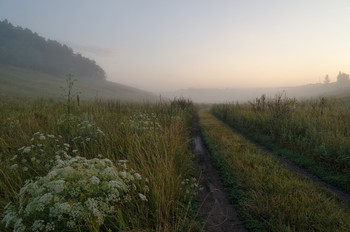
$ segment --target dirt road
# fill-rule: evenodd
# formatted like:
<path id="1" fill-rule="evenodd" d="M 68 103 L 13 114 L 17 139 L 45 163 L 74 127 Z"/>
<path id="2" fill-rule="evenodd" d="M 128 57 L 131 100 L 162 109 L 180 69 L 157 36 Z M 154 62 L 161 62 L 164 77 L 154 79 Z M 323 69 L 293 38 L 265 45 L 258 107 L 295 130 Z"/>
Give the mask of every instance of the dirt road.
<path id="1" fill-rule="evenodd" d="M 231 232 L 235 231 L 239 232 L 248 231 L 238 217 L 233 205 L 229 201 L 229 196 L 223 185 L 218 172 L 213 165 L 209 154 L 202 140 L 198 124 L 198 120 L 194 124 L 192 133 L 193 138 L 192 145 L 194 154 L 196 155 L 195 160 L 199 180 L 199 184 L 203 187 L 203 190 L 199 192 L 198 199 L 200 206 L 200 214 L 204 222 L 202 229 L 202 231 L 211 232 Z"/>

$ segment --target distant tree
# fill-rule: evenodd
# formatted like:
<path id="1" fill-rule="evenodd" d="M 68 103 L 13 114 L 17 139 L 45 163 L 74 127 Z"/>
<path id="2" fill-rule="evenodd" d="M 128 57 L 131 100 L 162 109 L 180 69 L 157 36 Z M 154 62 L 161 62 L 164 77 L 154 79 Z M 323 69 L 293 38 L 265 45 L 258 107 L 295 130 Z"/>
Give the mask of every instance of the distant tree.
<path id="1" fill-rule="evenodd" d="M 324 84 L 329 84 L 330 83 L 330 79 L 328 75 L 329 74 L 327 74 L 324 79 Z"/>
<path id="2" fill-rule="evenodd" d="M 344 73 L 340 72 L 339 73 L 337 77 L 337 83 L 342 84 L 346 83 L 350 83 L 349 74 Z"/>

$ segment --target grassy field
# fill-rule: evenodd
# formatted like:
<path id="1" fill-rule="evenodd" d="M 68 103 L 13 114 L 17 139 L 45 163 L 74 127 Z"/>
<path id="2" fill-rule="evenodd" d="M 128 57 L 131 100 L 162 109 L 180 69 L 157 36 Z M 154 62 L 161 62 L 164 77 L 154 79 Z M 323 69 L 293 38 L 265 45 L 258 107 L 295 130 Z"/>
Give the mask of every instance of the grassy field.
<path id="1" fill-rule="evenodd" d="M 169 103 L 147 104 L 124 104 L 114 101 L 81 101 L 79 105 L 75 102 L 61 102 L 53 100 L 37 100 L 0 98 L 0 213 L 2 220 L 0 231 L 49 231 L 54 229 L 58 231 L 189 231 L 196 230 L 198 224 L 195 220 L 196 213 L 194 209 L 193 201 L 197 188 L 197 182 L 191 178 L 193 171 L 192 155 L 189 146 L 189 125 L 194 112 L 193 106 L 190 102 L 179 100 Z"/>
<path id="2" fill-rule="evenodd" d="M 316 100 L 300 101 L 286 98 L 281 94 L 272 99 L 267 99 L 263 96 L 248 104 L 224 104 L 213 107 L 213 114 L 244 133 L 258 142 L 273 150 L 274 152 L 284 156 L 318 176 L 327 182 L 338 187 L 350 194 L 350 109 L 348 104 L 344 102 L 322 98 Z"/>
<path id="3" fill-rule="evenodd" d="M 27 69 L 19 68 L 0 64 L 0 97 L 10 96 L 17 97 L 34 97 L 57 98 L 62 97 L 62 91 L 61 87 L 66 87 L 65 77 L 54 76 Z M 92 99 L 96 98 L 103 99 L 117 99 L 126 102 L 145 102 L 147 101 L 152 102 L 159 101 L 158 97 L 148 92 L 138 89 L 109 81 L 99 80 L 94 80 L 86 78 L 79 78 L 74 85 L 74 90 L 79 93 L 80 99 Z"/>
<path id="4" fill-rule="evenodd" d="M 214 161 L 220 170 L 225 184 L 231 191 L 231 198 L 236 204 L 240 215 L 250 230 L 255 231 L 350 231 L 350 212 L 349 208 L 345 206 L 331 193 L 325 189 L 319 187 L 312 183 L 307 179 L 291 171 L 282 164 L 264 153 L 253 145 L 236 134 L 223 123 L 203 109 L 199 114 L 202 133 Z"/>

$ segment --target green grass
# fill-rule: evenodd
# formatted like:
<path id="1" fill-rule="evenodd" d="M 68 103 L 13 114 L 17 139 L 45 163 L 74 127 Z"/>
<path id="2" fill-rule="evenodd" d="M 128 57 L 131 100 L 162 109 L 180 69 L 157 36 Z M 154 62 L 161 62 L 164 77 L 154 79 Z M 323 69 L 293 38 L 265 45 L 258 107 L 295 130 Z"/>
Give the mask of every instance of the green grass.
<path id="1" fill-rule="evenodd" d="M 202 109 L 199 114 L 200 118 L 200 123 L 205 140 L 211 154 L 222 175 L 225 185 L 229 187 L 231 191 L 231 198 L 238 206 L 238 211 L 240 216 L 244 221 L 249 229 L 255 231 L 350 231 L 350 212 L 349 208 L 345 206 L 331 193 L 327 190 L 317 186 L 305 178 L 291 171 L 284 165 L 264 153 L 252 144 L 237 135 L 230 128 Z"/>
<path id="2" fill-rule="evenodd" d="M 137 104 L 121 103 L 117 101 L 81 101 L 79 106 L 76 101 L 71 104 L 71 114 L 69 119 L 66 114 L 67 108 L 64 102 L 40 99 L 36 100 L 25 99 L 1 98 L 0 105 L 0 217 L 4 216 L 4 207 L 9 201 L 16 202 L 19 189 L 23 186 L 26 180 L 46 175 L 48 171 L 45 165 L 54 159 L 56 151 L 65 143 L 70 144 L 70 155 L 75 150 L 78 155 L 89 159 L 102 156 L 111 160 L 115 163 L 119 160 L 128 160 L 128 166 L 150 180 L 148 184 L 150 190 L 147 202 L 119 208 L 114 215 L 120 222 L 118 226 L 112 222 L 101 229 L 116 231 L 122 228 L 126 231 L 195 231 L 198 225 L 194 208 L 194 194 L 196 190 L 181 182 L 191 177 L 194 171 L 189 141 L 189 129 L 193 111 L 192 103 L 179 100 L 171 103 L 143 104 Z M 25 155 L 19 148 L 33 144 L 38 147 L 39 141 L 46 155 L 43 157 L 33 151 Z M 58 136 L 62 136 L 59 143 L 52 140 L 40 140 L 38 135 L 32 136 L 36 132 Z M 1 222 L 0 231 L 11 231 L 11 227 L 7 230 Z M 19 165 L 17 169 L 10 168 L 15 164 Z M 41 164 L 35 163 L 40 158 Z M 16 160 L 10 160 L 16 155 Z M 102 130 L 103 135 L 97 131 Z M 35 140 L 31 141 L 34 136 Z"/>
<path id="3" fill-rule="evenodd" d="M 256 103 L 236 105 L 230 104 L 216 105 L 212 110 L 213 114 L 235 128 L 237 128 L 249 137 L 280 155 L 284 156 L 300 166 L 329 183 L 340 188 L 344 191 L 350 193 L 350 129 L 349 106 L 345 103 L 327 100 L 319 100 L 296 102 L 289 99 L 281 99 L 280 103 L 276 103 L 272 98 L 263 104 L 261 99 L 257 99 Z M 277 112 L 284 103 L 285 111 Z"/>
<path id="4" fill-rule="evenodd" d="M 5 65 L 0 65 L 0 96 L 3 97 L 7 96 L 18 97 L 16 96 L 37 98 L 38 97 L 53 98 L 62 97 L 62 91 L 60 87 L 66 87 L 65 77 L 58 77 L 34 71 Z M 142 90 L 108 81 L 100 80 L 95 80 L 80 78 L 74 85 L 74 90 L 79 93 L 81 99 L 92 99 L 96 98 L 103 99 L 111 99 L 129 102 L 148 102 L 146 101 L 154 102 L 159 100 L 157 96 Z"/>

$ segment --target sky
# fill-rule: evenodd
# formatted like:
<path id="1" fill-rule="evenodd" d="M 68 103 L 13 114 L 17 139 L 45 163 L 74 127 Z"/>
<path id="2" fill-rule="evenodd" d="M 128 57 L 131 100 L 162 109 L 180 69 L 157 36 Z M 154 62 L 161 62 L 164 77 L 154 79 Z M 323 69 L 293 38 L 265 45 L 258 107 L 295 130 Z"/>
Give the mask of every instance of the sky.
<path id="1" fill-rule="evenodd" d="M 12 24 L 28 28 L 46 38 L 56 40 L 69 46 L 75 51 L 95 60 L 106 72 L 108 80 L 154 92 L 172 91 L 189 88 L 213 88 L 268 87 L 292 86 L 322 82 L 327 73 L 334 82 L 339 71 L 350 73 L 350 0 L 213 0 L 106 0 L 102 1 L 88 0 L 63 0 L 57 1 L 37 0 L 33 1 L 7 0 L 0 0 L 0 20 L 8 19 Z"/>

